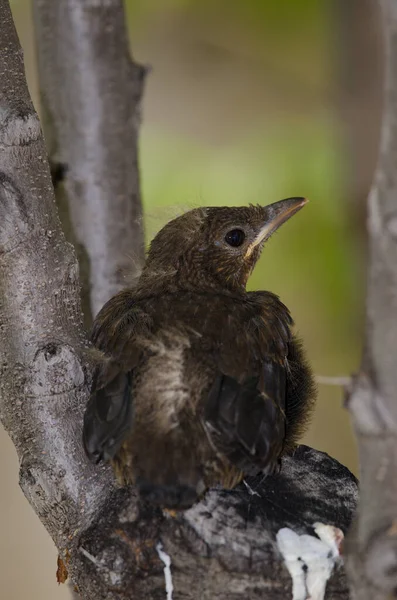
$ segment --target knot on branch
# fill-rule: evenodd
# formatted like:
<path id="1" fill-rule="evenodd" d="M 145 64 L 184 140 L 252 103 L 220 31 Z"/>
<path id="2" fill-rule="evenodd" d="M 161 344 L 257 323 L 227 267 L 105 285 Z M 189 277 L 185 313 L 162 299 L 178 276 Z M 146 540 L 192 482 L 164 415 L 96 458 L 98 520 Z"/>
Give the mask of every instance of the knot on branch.
<path id="1" fill-rule="evenodd" d="M 41 136 L 41 132 L 40 123 L 36 113 L 19 114 L 7 109 L 5 109 L 0 106 L 0 146 L 11 147 L 25 146 L 30 144 L 39 140 Z"/>
<path id="2" fill-rule="evenodd" d="M 389 433 L 395 433 L 396 429 L 394 419 L 388 408 L 385 398 L 379 393 L 374 376 L 370 377 L 366 372 L 362 371 L 354 378 L 351 390 L 346 400 L 346 403 L 353 417 L 356 429 L 362 434 L 367 435 L 375 435 L 380 436 Z"/>
<path id="3" fill-rule="evenodd" d="M 85 377 L 80 358 L 70 346 L 53 342 L 51 342 L 39 349 L 34 358 L 32 369 L 32 376 L 29 381 L 29 387 L 28 394 L 35 397 L 50 396 L 62 394 L 66 394 L 73 390 L 82 386 L 85 381 Z"/>

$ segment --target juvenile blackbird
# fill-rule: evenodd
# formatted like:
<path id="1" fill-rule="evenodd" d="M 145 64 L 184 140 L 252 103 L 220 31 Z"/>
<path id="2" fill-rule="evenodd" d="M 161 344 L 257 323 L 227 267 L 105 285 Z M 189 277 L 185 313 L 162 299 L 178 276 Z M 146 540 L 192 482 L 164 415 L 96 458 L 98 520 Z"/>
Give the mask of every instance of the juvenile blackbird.
<path id="1" fill-rule="evenodd" d="M 218 483 L 231 488 L 247 474 L 272 473 L 282 454 L 291 451 L 305 428 L 314 403 L 315 393 L 312 376 L 300 343 L 291 330 L 293 322 L 287 307 L 272 293 L 265 291 L 246 292 L 246 283 L 267 239 L 306 203 L 305 198 L 291 198 L 266 206 L 197 208 L 171 221 L 153 238 L 141 277 L 134 288 L 122 291 L 108 301 L 99 313 L 93 325 L 92 341 L 103 354 L 98 363 L 84 421 L 84 443 L 87 454 L 94 462 L 111 459 L 119 481 L 136 484 L 142 496 L 163 507 L 184 509 L 192 505 L 208 487 Z"/>

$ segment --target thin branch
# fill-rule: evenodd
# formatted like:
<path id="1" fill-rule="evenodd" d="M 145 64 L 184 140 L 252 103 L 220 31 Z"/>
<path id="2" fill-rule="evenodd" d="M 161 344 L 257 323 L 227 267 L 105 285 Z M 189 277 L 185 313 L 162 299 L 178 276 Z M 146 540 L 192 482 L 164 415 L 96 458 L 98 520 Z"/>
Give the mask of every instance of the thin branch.
<path id="1" fill-rule="evenodd" d="M 64 185 L 57 188 L 57 196 L 66 230 L 76 246 L 89 286 L 84 295 L 86 300 L 91 292 L 91 310 L 94 315 L 112 295 L 125 286 L 125 274 L 133 275 L 140 268 L 144 252 L 139 181 L 137 142 L 140 114 L 140 101 L 143 89 L 145 69 L 130 60 L 122 0 L 108 0 L 102 3 L 95 0 L 33 0 L 44 129 L 51 162 L 65 166 Z"/>
<path id="2" fill-rule="evenodd" d="M 316 382 L 321 385 L 331 386 L 335 386 L 339 387 L 346 388 L 351 385 L 353 380 L 352 377 L 346 376 L 330 376 L 316 375 L 315 378 Z"/>
<path id="3" fill-rule="evenodd" d="M 367 298 L 367 320 L 365 349 L 361 370 L 355 381 L 348 404 L 357 436 L 361 470 L 360 484 L 361 494 L 358 516 L 348 542 L 350 571 L 352 580 L 355 600 L 382 600 L 388 598 L 390 593 L 397 589 L 397 419 L 397 404 L 396 400 L 397 380 L 396 358 L 397 354 L 397 102 L 397 0 L 381 0 L 386 56 L 385 100 L 378 168 L 368 203 L 369 263 Z"/>

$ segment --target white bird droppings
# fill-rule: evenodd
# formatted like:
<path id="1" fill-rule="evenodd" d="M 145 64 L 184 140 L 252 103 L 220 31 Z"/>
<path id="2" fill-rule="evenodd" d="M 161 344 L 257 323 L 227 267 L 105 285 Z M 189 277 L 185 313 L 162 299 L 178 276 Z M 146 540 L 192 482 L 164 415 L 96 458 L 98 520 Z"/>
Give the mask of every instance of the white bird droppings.
<path id="1" fill-rule="evenodd" d="M 173 586 L 171 568 L 171 558 L 163 549 L 161 542 L 156 545 L 156 550 L 160 559 L 165 565 L 163 571 L 164 571 L 166 594 L 166 600 L 173 600 Z"/>
<path id="2" fill-rule="evenodd" d="M 276 537 L 279 548 L 292 579 L 292 600 L 324 600 L 326 585 L 336 562 L 340 559 L 340 547 L 344 536 L 342 531 L 338 528 L 320 523 L 314 523 L 314 529 L 319 538 L 307 534 L 299 535 L 289 528 L 283 528 L 279 530 Z"/>

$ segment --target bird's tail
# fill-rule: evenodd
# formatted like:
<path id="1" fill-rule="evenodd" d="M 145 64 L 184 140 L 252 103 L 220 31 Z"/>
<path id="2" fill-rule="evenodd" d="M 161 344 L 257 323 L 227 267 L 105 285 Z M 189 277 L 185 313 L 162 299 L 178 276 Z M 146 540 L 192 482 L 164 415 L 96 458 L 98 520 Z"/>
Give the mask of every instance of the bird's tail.
<path id="1" fill-rule="evenodd" d="M 197 440 L 197 430 L 192 423 L 182 421 L 171 431 L 164 435 L 156 435 L 148 431 L 144 440 L 143 435 L 145 431 L 141 428 L 138 436 L 131 435 L 130 439 L 133 445 L 130 449 L 133 462 L 134 481 L 137 486 L 142 497 L 151 502 L 166 508 L 177 509 L 186 509 L 196 502 L 205 490 L 203 467 L 200 444 L 203 440 Z"/>

